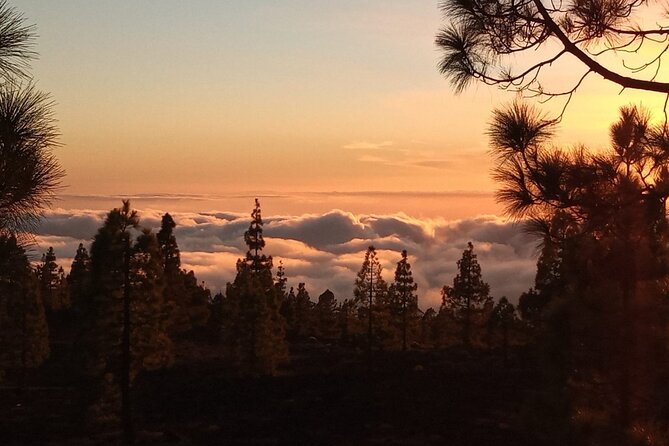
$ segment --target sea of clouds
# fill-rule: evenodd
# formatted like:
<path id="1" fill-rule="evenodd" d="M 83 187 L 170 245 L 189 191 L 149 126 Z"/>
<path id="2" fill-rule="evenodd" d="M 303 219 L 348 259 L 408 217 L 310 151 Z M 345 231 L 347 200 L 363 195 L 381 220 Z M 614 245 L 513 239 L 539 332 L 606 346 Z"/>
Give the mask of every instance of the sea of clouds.
<path id="1" fill-rule="evenodd" d="M 304 282 L 314 301 L 326 289 L 332 290 L 339 300 L 351 297 L 355 278 L 363 260 L 365 250 L 371 245 L 376 247 L 383 266 L 385 279 L 390 282 L 402 249 L 408 250 L 415 280 L 419 286 L 419 301 L 421 308 L 438 307 L 441 301 L 440 290 L 446 284 L 451 284 L 456 271 L 456 263 L 469 241 L 473 243 L 486 281 L 491 285 L 491 294 L 496 297 L 506 296 L 515 302 L 520 294 L 532 285 L 536 269 L 537 241 L 524 233 L 521 226 L 492 215 L 448 221 L 443 219 L 417 219 L 401 213 L 388 215 L 361 215 L 339 210 L 296 216 L 264 216 L 265 253 L 273 256 L 275 267 L 282 260 L 291 286 Z M 171 212 L 177 224 L 175 232 L 180 249 L 183 267 L 194 270 L 198 278 L 215 292 L 225 288 L 225 284 L 234 278 L 236 260 L 246 253 L 243 236 L 250 223 L 250 215 L 224 212 Z M 88 246 L 104 219 L 106 211 L 56 209 L 47 213 L 36 232 L 36 246 L 31 253 L 36 257 L 52 245 L 62 265 L 67 271 L 79 243 Z M 155 210 L 142 210 L 141 226 L 158 230 L 163 212 Z"/>

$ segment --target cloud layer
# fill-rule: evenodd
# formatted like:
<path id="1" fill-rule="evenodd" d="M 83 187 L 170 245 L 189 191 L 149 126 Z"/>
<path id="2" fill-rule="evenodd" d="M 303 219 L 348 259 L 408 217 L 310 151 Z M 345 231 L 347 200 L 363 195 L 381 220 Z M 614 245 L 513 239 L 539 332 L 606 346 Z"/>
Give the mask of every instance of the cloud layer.
<path id="1" fill-rule="evenodd" d="M 290 287 L 304 281 L 313 299 L 329 287 L 340 300 L 352 296 L 353 284 L 368 245 L 377 247 L 384 270 L 384 276 L 390 283 L 401 250 L 408 249 L 415 279 L 419 285 L 419 300 L 422 308 L 439 306 L 441 286 L 451 283 L 456 272 L 456 263 L 469 240 L 473 242 L 482 268 L 484 280 L 490 283 L 494 297 L 507 296 L 513 301 L 532 284 L 536 268 L 536 241 L 524 234 L 519 226 L 491 215 L 451 221 L 440 219 L 417 219 L 401 213 L 389 215 L 359 215 L 339 210 L 334 210 L 321 214 L 265 217 L 266 252 L 274 257 L 275 267 L 281 260 L 286 268 Z M 181 250 L 183 267 L 194 271 L 214 292 L 224 288 L 226 283 L 234 278 L 236 260 L 244 255 L 246 248 L 243 241 L 243 233 L 249 227 L 249 215 L 225 212 L 206 212 L 196 213 L 178 212 L 172 214 L 177 223 L 176 236 Z M 66 271 L 79 243 L 89 244 L 105 216 L 105 211 L 58 209 L 48 213 L 37 231 L 36 240 L 40 253 L 52 246 Z M 162 211 L 148 209 L 141 212 L 141 225 L 155 229 L 159 228 Z"/>

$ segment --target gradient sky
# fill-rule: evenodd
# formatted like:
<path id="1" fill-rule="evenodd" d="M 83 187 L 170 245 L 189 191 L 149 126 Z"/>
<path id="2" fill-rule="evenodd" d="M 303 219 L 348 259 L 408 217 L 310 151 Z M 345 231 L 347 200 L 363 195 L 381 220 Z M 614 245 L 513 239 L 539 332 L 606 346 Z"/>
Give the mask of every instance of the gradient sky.
<path id="1" fill-rule="evenodd" d="M 39 60 L 32 65 L 38 87 L 53 94 L 64 146 L 56 153 L 67 171 L 66 194 L 186 194 L 293 193 L 335 191 L 493 191 L 484 130 L 492 108 L 513 99 L 513 95 L 478 84 L 456 97 L 436 69 L 439 56 L 433 42 L 441 21 L 436 1 L 400 0 L 284 0 L 280 1 L 170 0 L 13 0 L 13 4 L 37 27 Z M 663 97 L 628 92 L 618 96 L 618 88 L 591 77 L 573 100 L 562 126 L 561 143 L 585 143 L 599 147 L 606 142 L 608 124 L 615 118 L 619 104 L 641 101 L 660 113 Z M 550 75 L 558 84 L 574 77 L 578 64 L 555 66 Z M 497 211 L 489 199 L 484 206 L 470 206 L 472 214 Z M 402 210 L 395 199 L 389 210 Z M 378 206 L 379 201 L 370 199 L 370 206 Z"/>

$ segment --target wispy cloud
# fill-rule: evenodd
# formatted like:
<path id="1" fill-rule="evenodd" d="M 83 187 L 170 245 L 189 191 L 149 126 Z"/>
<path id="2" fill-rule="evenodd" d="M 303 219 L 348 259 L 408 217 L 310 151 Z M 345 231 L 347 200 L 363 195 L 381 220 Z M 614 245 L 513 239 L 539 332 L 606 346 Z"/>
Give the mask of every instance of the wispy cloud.
<path id="1" fill-rule="evenodd" d="M 355 141 L 342 146 L 343 149 L 354 150 L 376 150 L 385 149 L 393 146 L 394 143 L 391 141 L 375 142 L 363 141 Z"/>
<path id="2" fill-rule="evenodd" d="M 373 163 L 388 164 L 391 162 L 390 161 L 382 157 L 369 155 L 363 155 L 357 158 L 358 162 Z"/>

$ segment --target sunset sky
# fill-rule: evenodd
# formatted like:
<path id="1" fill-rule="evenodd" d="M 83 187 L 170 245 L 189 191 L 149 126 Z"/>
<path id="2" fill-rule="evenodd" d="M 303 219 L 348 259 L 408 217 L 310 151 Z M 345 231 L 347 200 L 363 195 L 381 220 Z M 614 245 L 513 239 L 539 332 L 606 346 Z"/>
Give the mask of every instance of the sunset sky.
<path id="1" fill-rule="evenodd" d="M 439 55 L 433 42 L 442 20 L 435 0 L 294 0 L 272 1 L 181 0 L 103 1 L 77 0 L 18 0 L 11 3 L 37 26 L 39 59 L 33 63 L 33 74 L 40 89 L 51 92 L 62 136 L 57 155 L 68 173 L 57 209 L 107 209 L 118 204 L 118 196 L 135 196 L 136 207 L 187 212 L 222 211 L 249 212 L 253 196 L 260 195 L 267 215 L 325 214 L 335 208 L 358 215 L 403 213 L 412 218 L 446 222 L 501 212 L 493 200 L 485 129 L 492 109 L 514 99 L 513 94 L 477 84 L 458 97 L 436 69 Z M 584 143 L 597 148 L 606 144 L 608 128 L 621 104 L 642 102 L 661 116 L 663 97 L 623 91 L 592 76 L 587 80 L 568 108 L 557 144 Z M 579 65 L 567 63 L 553 67 L 549 74 L 555 85 L 565 84 L 581 71 Z M 461 246 L 446 261 L 454 263 Z M 555 113 L 558 103 L 544 107 Z"/>
<path id="2" fill-rule="evenodd" d="M 96 1 L 80 0 L 22 0 L 13 2 L 37 28 L 40 59 L 34 63 L 34 75 L 40 88 L 53 94 L 64 146 L 57 152 L 68 173 L 66 194 L 134 194 L 139 193 L 228 194 L 264 192 L 341 191 L 492 191 L 484 130 L 491 110 L 514 96 L 479 84 L 457 97 L 436 69 L 439 55 L 433 42 L 441 21 L 436 1 L 386 0 L 299 1 L 153 0 Z M 593 76 L 570 106 L 561 139 L 568 143 L 604 144 L 608 127 L 619 104 L 640 100 L 657 107 L 664 99 L 630 92 L 617 97 L 618 88 L 600 83 Z M 555 67 L 551 76 L 570 78 L 574 67 Z"/>

